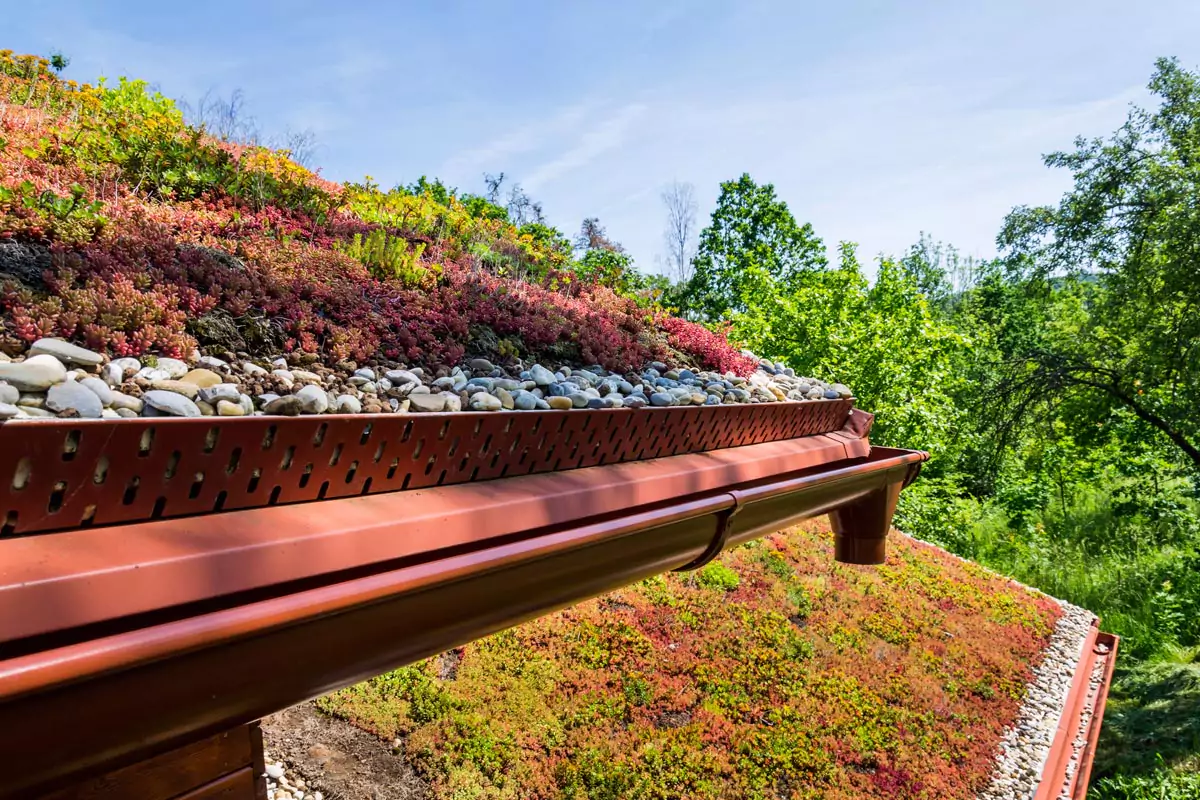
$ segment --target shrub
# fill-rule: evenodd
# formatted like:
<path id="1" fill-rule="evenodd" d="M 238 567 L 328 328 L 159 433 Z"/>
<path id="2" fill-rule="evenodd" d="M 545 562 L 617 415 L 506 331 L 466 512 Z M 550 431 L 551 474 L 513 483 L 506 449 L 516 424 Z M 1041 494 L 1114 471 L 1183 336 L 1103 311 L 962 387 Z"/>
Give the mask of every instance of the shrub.
<path id="1" fill-rule="evenodd" d="M 757 367 L 758 361 L 744 355 L 731 345 L 726 338 L 696 323 L 665 315 L 660 315 L 656 322 L 667 335 L 670 346 L 697 360 L 704 367 L 722 372 L 731 372 L 744 376 L 748 375 Z"/>
<path id="2" fill-rule="evenodd" d="M 391 235 L 381 228 L 375 228 L 365 235 L 356 232 L 349 243 L 337 247 L 340 251 L 361 262 L 379 278 L 393 278 L 408 288 L 425 285 L 436 273 L 421 265 L 421 257 L 427 244 L 418 242 L 411 246 L 406 237 Z"/>

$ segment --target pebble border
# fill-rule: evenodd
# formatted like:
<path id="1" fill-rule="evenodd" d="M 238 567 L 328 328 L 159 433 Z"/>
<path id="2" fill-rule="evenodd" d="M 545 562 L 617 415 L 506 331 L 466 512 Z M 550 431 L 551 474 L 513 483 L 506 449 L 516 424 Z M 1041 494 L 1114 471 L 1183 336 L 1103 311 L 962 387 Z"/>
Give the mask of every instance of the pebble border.
<path id="1" fill-rule="evenodd" d="M 0 422 L 67 418 L 292 416 L 334 413 L 400 413 L 419 412 L 573 410 L 813 401 L 852 398 L 847 386 L 799 376 L 785 365 L 762 359 L 750 377 L 651 362 L 639 372 L 612 373 L 600 366 L 561 365 L 555 370 L 518 360 L 501 366 L 477 357 L 457 366 L 442 365 L 433 371 L 386 362 L 368 367 L 341 361 L 335 369 L 318 363 L 315 354 L 297 354 L 254 362 L 247 354 L 223 353 L 223 359 L 195 350 L 187 360 L 153 356 L 112 358 L 59 339 L 42 338 L 16 359 L 0 350 Z"/>
<path id="2" fill-rule="evenodd" d="M 268 800 L 324 800 L 324 794 L 310 786 L 284 762 L 279 760 L 272 762 L 268 751 L 264 747 L 265 775 L 267 782 L 267 794 Z"/>

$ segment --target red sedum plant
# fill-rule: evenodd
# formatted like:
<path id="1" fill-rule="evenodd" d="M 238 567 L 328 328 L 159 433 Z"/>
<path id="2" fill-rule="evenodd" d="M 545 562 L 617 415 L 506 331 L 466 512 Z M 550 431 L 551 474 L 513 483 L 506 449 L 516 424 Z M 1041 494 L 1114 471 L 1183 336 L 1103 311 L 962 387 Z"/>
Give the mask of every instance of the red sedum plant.
<path id="1" fill-rule="evenodd" d="M 501 219 L 473 215 L 459 200 L 381 190 L 371 182 L 337 185 L 289 160 L 286 152 L 220 141 L 186 124 L 174 103 L 135 81 L 83 86 L 57 78 L 47 60 L 0 51 L 0 329 L 10 351 L 45 334 L 64 337 L 115 355 L 184 354 L 199 344 L 251 351 L 256 357 L 299 349 L 329 361 L 385 359 L 436 365 L 455 361 L 502 338 L 506 344 L 501 354 L 593 363 L 624 372 L 676 354 L 698 366 L 747 374 L 755 366 L 721 335 L 639 306 L 635 300 L 593 282 L 561 282 L 556 278 L 567 257 L 561 249 Z"/>
<path id="2" fill-rule="evenodd" d="M 670 346 L 678 351 L 688 354 L 713 369 L 723 372 L 731 371 L 737 374 L 745 375 L 757 367 L 758 361 L 731 347 L 725 332 L 718 334 L 694 322 L 667 315 L 660 315 L 657 321 L 658 326 L 667 334 Z"/>

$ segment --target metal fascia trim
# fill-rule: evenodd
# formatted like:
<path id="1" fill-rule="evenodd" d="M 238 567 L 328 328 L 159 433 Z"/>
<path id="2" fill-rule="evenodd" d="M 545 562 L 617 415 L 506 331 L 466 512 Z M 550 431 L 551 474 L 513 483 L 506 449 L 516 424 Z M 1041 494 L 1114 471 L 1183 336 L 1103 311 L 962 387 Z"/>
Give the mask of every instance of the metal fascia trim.
<path id="1" fill-rule="evenodd" d="M 1056 800 L 1061 797 L 1069 797 L 1073 800 L 1082 800 L 1089 781 L 1095 746 L 1101 728 L 1103 711 L 1111 681 L 1115 659 L 1117 638 L 1099 631 L 1099 620 L 1095 620 L 1084 642 L 1063 709 L 1033 800 Z M 1090 680 L 1099 660 L 1104 676 L 1095 691 L 1091 691 Z M 1081 735 L 1084 714 L 1091 712 L 1086 732 Z"/>
<path id="2" fill-rule="evenodd" d="M 837 490 L 843 484 L 849 492 L 857 491 L 854 479 L 874 474 L 877 481 L 886 484 L 891 472 L 922 453 L 901 450 L 901 456 L 851 466 L 745 490 L 732 490 L 513 542 L 234 607 L 23 656 L 0 662 L 0 702 L 83 676 L 124 668 L 198 646 L 217 644 L 270 627 L 300 623 L 307 617 L 345 611 L 363 603 L 378 602 L 401 590 L 410 592 L 448 581 L 468 581 L 479 574 L 505 568 L 514 563 L 566 550 L 577 550 L 593 543 L 682 521 L 725 514 L 761 497 L 776 497 L 816 488 Z M 679 554 L 685 564 L 698 559 L 694 551 Z"/>
<path id="3" fill-rule="evenodd" d="M 805 470 L 827 470 L 847 455 L 867 456 L 866 440 L 849 444 L 821 435 L 708 452 L 476 483 L 231 512 L 216 516 L 176 519 L 0 540 L 0 643 L 249 591 L 266 591 L 298 580 L 334 582 L 346 571 L 371 569 L 389 562 L 435 559 L 449 552 L 486 549 L 501 538 L 525 537 L 584 524 L 591 519 L 610 519 L 690 498 L 728 492 L 731 488 Z"/>
<path id="4" fill-rule="evenodd" d="M 1094 695 L 1089 699 L 1093 706 L 1092 715 L 1083 751 L 1080 756 L 1075 776 L 1075 785 L 1071 796 L 1073 800 L 1082 800 L 1086 797 L 1108 695 L 1111 686 L 1120 637 L 1099 631 L 1094 651 L 1096 655 L 1105 659 L 1104 671 L 1101 682 Z"/>

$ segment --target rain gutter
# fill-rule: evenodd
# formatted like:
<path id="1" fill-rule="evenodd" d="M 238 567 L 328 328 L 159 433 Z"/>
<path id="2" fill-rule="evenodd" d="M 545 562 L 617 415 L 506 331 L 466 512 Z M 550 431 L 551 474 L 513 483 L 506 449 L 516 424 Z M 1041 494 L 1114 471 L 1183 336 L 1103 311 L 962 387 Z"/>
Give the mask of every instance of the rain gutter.
<path id="1" fill-rule="evenodd" d="M 0 798 L 24 797 L 161 753 L 590 597 L 668 570 L 699 567 L 725 547 L 775 531 L 801 518 L 830 513 L 838 558 L 879 564 L 898 492 L 914 478 L 927 453 L 868 446 L 863 429 L 849 430 L 704 452 L 481 482 L 21 537 L 0 541 L 0 744 L 8 766 Z"/>

